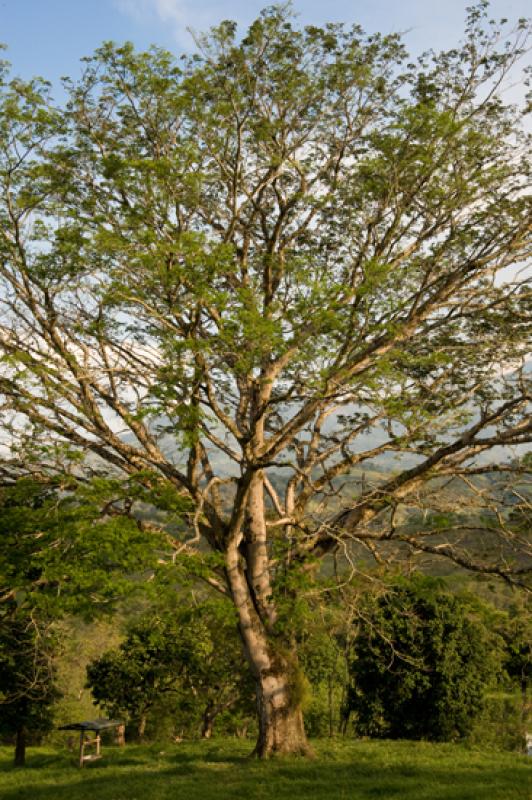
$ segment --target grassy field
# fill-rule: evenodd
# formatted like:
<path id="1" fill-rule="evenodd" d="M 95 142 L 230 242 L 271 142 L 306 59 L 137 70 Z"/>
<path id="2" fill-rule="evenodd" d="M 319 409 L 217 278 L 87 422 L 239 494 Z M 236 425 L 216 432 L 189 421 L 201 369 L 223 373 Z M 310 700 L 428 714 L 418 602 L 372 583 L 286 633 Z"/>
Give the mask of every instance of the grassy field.
<path id="1" fill-rule="evenodd" d="M 11 766 L 12 750 L 0 747 L 0 799 L 7 800 L 246 800 L 376 800 L 488 800 L 529 800 L 532 795 L 532 759 L 523 756 L 493 752 L 485 753 L 453 745 L 432 745 L 427 743 L 363 741 L 316 742 L 316 760 L 284 759 L 264 764 L 248 758 L 250 743 L 237 740 L 215 740 L 167 746 L 129 746 L 122 750 L 106 747 L 103 759 L 80 770 L 75 767 L 68 753 L 48 748 L 29 749 L 27 768 L 17 770 Z"/>

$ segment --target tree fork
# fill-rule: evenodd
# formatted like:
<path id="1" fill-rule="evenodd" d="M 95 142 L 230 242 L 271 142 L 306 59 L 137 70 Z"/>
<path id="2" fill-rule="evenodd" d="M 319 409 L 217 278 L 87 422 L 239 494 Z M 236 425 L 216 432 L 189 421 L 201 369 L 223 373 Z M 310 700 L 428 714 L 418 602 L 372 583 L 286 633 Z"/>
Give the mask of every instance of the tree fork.
<path id="1" fill-rule="evenodd" d="M 259 616 L 241 560 L 239 545 L 242 538 L 242 534 L 233 537 L 227 553 L 227 576 L 238 614 L 239 630 L 243 643 L 245 653 L 255 680 L 259 733 L 254 755 L 265 758 L 278 754 L 310 755 L 311 751 L 305 733 L 301 705 L 293 686 L 293 667 L 271 641 L 271 636 Z"/>

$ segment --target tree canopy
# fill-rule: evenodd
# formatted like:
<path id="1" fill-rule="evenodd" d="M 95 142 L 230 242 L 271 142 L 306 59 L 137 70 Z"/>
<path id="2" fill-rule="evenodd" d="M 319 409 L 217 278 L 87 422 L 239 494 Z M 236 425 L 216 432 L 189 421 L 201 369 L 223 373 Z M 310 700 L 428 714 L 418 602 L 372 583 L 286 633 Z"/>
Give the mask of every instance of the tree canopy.
<path id="1" fill-rule="evenodd" d="M 56 681 L 56 658 L 58 641 L 49 621 L 32 616 L 27 609 L 19 608 L 13 600 L 0 604 L 0 734 L 13 737 L 15 743 L 14 766 L 24 766 L 28 735 L 34 738 L 49 731 L 53 724 L 53 705 L 60 695 Z"/>
<path id="2" fill-rule="evenodd" d="M 257 685 L 260 725 L 257 753 L 306 750 L 301 712 L 292 689 L 297 671 L 289 611 L 303 579 L 324 556 L 340 549 L 349 561 L 357 544 L 379 559 L 422 552 L 523 584 L 531 560 L 525 532 L 511 521 L 512 505 L 527 505 L 522 447 L 531 441 L 526 337 L 530 329 L 530 294 L 522 269 L 530 255 L 530 136 L 522 126 L 523 109 L 504 102 L 503 88 L 528 47 L 530 27 L 521 19 L 512 30 L 489 20 L 485 1 L 468 11 L 464 39 L 455 49 L 410 60 L 399 36 L 374 34 L 336 24 L 298 28 L 286 7 L 268 8 L 239 39 L 235 24 L 226 21 L 198 40 L 196 54 L 180 61 L 158 47 L 138 54 L 131 45 L 105 44 L 86 61 L 82 79 L 67 82 L 68 100 L 62 109 L 53 104 L 47 83 L 3 78 L 0 105 L 0 282 L 1 414 L 11 452 L 9 475 L 52 471 L 75 455 L 78 472 L 112 470 L 172 498 L 189 524 L 174 531 L 173 554 L 197 568 L 199 546 L 202 576 L 235 602 L 241 635 Z M 349 494 L 341 491 L 341 477 L 351 478 Z M 408 524 L 414 508 L 423 525 Z"/>
<path id="3" fill-rule="evenodd" d="M 100 613 L 111 610 L 140 588 L 139 575 L 152 574 L 157 562 L 156 546 L 162 544 L 162 537 L 148 539 L 138 526 L 143 524 L 124 513 L 113 513 L 106 506 L 127 503 L 130 495 L 139 497 L 134 483 L 101 479 L 79 482 L 69 475 L 21 477 L 0 487 L 0 731 L 16 736 L 15 764 L 24 765 L 26 743 L 51 729 L 53 722 L 54 704 L 60 696 L 56 666 L 62 651 L 63 639 L 58 622 L 72 612 L 90 620 Z"/>
<path id="4" fill-rule="evenodd" d="M 148 614 L 129 625 L 126 637 L 117 649 L 105 652 L 87 666 L 87 682 L 95 701 L 113 715 L 127 715 L 129 719 L 137 722 L 137 729 L 142 737 L 150 714 L 155 727 L 163 707 L 173 707 L 175 717 L 189 717 L 186 727 L 189 732 L 196 724 L 203 737 L 210 738 L 216 718 L 222 713 L 238 705 L 249 714 L 252 708 L 253 690 L 236 632 L 233 607 L 225 600 L 210 601 L 188 607 L 167 610 L 160 615 L 153 608 Z"/>

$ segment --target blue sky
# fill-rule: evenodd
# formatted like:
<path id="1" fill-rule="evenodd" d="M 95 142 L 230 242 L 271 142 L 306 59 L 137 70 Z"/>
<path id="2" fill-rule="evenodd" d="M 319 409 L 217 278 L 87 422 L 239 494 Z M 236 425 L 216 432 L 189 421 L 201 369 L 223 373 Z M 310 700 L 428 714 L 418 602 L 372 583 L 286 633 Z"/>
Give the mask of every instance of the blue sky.
<path id="1" fill-rule="evenodd" d="M 24 77 L 39 74 L 57 84 L 61 75 L 79 75 L 79 58 L 92 53 L 104 40 L 131 41 L 140 49 L 154 43 L 179 53 L 193 48 L 193 41 L 186 27 L 201 31 L 223 19 L 235 19 L 245 27 L 269 0 L 166 0 L 0 0 L 0 41 L 8 46 L 7 58 L 13 63 L 14 72 Z M 329 0 L 295 0 L 293 5 L 302 22 L 322 23 L 326 21 L 360 22 L 369 31 L 407 31 L 406 40 L 414 53 L 430 47 L 445 47 L 456 43 L 462 32 L 467 0 Z M 530 0 L 493 0 L 491 5 L 493 16 L 513 19 L 530 14 Z"/>

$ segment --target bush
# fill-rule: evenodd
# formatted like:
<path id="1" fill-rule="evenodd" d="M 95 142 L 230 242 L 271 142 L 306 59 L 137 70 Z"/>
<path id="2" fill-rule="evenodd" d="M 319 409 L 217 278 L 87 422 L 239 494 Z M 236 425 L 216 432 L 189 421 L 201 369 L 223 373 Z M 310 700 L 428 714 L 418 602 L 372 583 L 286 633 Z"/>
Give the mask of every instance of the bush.
<path id="1" fill-rule="evenodd" d="M 512 692 L 492 692 L 487 695 L 481 714 L 477 718 L 468 739 L 471 744 L 517 752 L 523 752 L 525 744 L 525 728 L 523 716 L 522 698 L 519 691 Z"/>
<path id="2" fill-rule="evenodd" d="M 448 594 L 440 581 L 415 575 L 411 580 L 396 582 L 384 596 L 368 602 L 362 610 L 350 667 L 351 685 L 348 695 L 348 710 L 355 713 L 355 729 L 358 734 L 384 738 L 426 739 L 436 741 L 450 741 L 467 736 L 481 711 L 487 684 L 494 678 L 499 668 L 501 656 L 501 640 L 487 630 L 478 609 L 465 599 Z"/>

